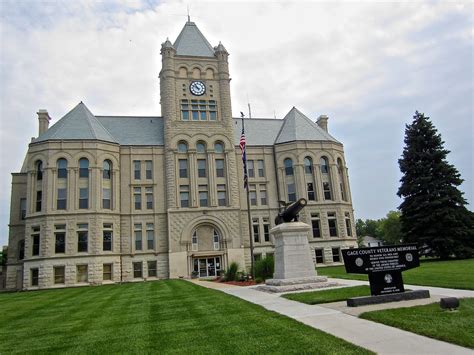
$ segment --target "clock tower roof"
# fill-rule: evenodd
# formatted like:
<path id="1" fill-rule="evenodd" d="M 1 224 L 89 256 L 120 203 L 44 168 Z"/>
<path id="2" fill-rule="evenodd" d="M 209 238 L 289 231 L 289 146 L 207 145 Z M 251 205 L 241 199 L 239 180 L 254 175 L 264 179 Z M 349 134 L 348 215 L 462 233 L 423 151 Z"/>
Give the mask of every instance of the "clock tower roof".
<path id="1" fill-rule="evenodd" d="M 176 50 L 176 55 L 188 56 L 209 57 L 215 57 L 214 49 L 200 31 L 194 22 L 188 21 L 177 38 L 173 46 Z"/>

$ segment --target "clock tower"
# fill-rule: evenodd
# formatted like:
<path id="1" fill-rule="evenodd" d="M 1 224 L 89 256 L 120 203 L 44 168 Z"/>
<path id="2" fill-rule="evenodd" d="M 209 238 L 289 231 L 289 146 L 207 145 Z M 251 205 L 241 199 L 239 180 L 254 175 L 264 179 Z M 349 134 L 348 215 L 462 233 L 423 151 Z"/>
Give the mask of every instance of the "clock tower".
<path id="1" fill-rule="evenodd" d="M 165 154 L 165 178 L 171 277 L 185 276 L 200 268 L 203 259 L 206 259 L 206 268 L 212 255 L 215 270 L 217 262 L 222 270 L 229 261 L 236 261 L 244 266 L 240 224 L 240 203 L 239 198 L 233 123 L 231 111 L 230 82 L 228 63 L 228 52 L 221 43 L 213 48 L 193 22 L 188 21 L 173 44 L 167 39 L 161 46 L 162 68 L 159 76 L 162 113 L 164 124 Z"/>

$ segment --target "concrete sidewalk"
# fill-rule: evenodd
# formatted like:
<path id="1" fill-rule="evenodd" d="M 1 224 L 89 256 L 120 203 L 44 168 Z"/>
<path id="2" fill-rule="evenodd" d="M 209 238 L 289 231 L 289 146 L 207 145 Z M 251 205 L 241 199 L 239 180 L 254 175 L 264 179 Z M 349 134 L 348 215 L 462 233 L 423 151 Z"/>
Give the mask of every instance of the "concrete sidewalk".
<path id="1" fill-rule="evenodd" d="M 225 287 L 218 287 L 219 291 L 232 295 L 294 319 L 300 322 L 338 337 L 357 345 L 381 354 L 447 354 L 451 355 L 460 354 L 473 354 L 472 350 L 412 333 L 385 325 L 358 318 L 352 315 L 344 313 L 339 310 L 317 305 L 309 305 L 289 300 L 281 297 L 277 294 L 271 294 L 255 290 L 254 287 L 240 287 L 225 285 Z M 474 291 L 470 291 L 406 285 L 407 288 L 414 289 L 418 288 L 429 289 L 433 295 L 440 296 L 474 297 Z M 349 286 L 367 284 L 367 282 L 350 280 L 330 279 Z M 204 287 L 213 288 L 210 282 L 192 281 Z"/>

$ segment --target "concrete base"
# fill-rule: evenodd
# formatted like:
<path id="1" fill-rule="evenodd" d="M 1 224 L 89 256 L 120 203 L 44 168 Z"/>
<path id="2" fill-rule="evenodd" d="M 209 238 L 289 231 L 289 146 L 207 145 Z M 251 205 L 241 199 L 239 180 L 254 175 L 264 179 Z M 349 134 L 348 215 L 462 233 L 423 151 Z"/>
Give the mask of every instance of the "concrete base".
<path id="1" fill-rule="evenodd" d="M 372 296 L 368 296 L 358 297 L 347 299 L 347 307 L 355 307 L 369 305 L 385 303 L 401 301 L 419 299 L 426 298 L 430 298 L 430 294 L 428 290 L 416 290 L 412 291 L 407 291 L 399 293 L 388 294 L 384 295 Z"/>
<path id="2" fill-rule="evenodd" d="M 257 287 L 256 290 L 272 293 L 277 293 L 297 291 L 304 290 L 317 289 L 321 288 L 339 286 L 339 284 L 335 282 L 328 282 L 326 277 L 319 277 L 315 276 L 310 278 L 309 277 L 305 278 L 281 279 L 272 279 L 266 280 L 266 284 Z"/>

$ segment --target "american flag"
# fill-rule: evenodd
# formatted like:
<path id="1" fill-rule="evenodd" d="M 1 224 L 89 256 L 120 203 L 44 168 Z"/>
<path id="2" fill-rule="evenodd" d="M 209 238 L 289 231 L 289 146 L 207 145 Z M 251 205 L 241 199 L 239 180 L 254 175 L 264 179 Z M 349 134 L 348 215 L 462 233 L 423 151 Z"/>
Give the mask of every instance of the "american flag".
<path id="1" fill-rule="evenodd" d="M 242 119 L 242 131 L 239 144 L 241 150 L 242 156 L 244 175 L 244 187 L 246 190 L 248 183 L 248 178 L 246 162 L 246 141 L 244 129 L 244 125 L 243 118 Z"/>

